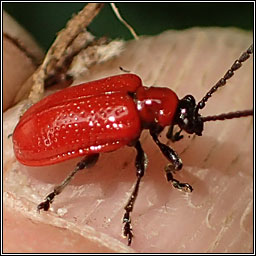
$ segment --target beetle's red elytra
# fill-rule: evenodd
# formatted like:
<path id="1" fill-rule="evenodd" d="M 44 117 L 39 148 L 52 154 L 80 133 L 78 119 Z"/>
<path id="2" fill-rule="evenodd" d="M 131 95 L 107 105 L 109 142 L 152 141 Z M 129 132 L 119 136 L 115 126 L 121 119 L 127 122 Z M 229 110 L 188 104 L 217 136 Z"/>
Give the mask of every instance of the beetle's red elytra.
<path id="1" fill-rule="evenodd" d="M 13 142 L 15 155 L 18 161 L 25 165 L 32 166 L 41 166 L 54 164 L 80 156 L 84 156 L 71 173 L 61 184 L 55 187 L 53 192 L 49 194 L 43 202 L 38 205 L 38 210 L 43 209 L 47 211 L 55 196 L 61 193 L 75 174 L 80 170 L 94 165 L 98 159 L 100 153 L 110 152 L 126 145 L 135 147 L 137 154 L 135 161 L 137 179 L 132 193 L 125 207 L 125 212 L 123 218 L 123 235 L 128 238 L 128 245 L 130 245 L 133 237 L 130 217 L 138 192 L 141 179 L 143 177 L 147 162 L 146 157 L 139 140 L 142 129 L 148 129 L 153 140 L 170 163 L 165 169 L 167 179 L 175 188 L 187 192 L 192 192 L 192 187 L 187 183 L 181 183 L 172 176 L 174 172 L 182 169 L 182 162 L 178 155 L 173 149 L 159 141 L 158 137 L 165 127 L 170 126 L 166 137 L 174 141 L 182 139 L 181 131 L 202 136 L 204 122 L 237 118 L 253 115 L 253 110 L 238 111 L 220 115 L 203 117 L 199 114 L 199 110 L 205 107 L 207 101 L 218 88 L 224 86 L 237 69 L 249 58 L 253 51 L 252 45 L 234 63 L 224 76 L 215 84 L 201 101 L 197 105 L 193 96 L 188 95 L 179 100 L 175 92 L 170 89 L 161 87 L 144 87 L 141 80 L 136 74 L 125 74 L 113 76 L 71 87 L 50 95 L 34 105 L 22 116 L 13 133 Z M 176 125 L 181 129 L 175 133 L 172 128 Z"/>
<path id="2" fill-rule="evenodd" d="M 15 155 L 19 161 L 25 165 L 34 166 L 40 166 L 53 164 L 79 156 L 87 155 L 112 151 L 130 143 L 139 138 L 141 130 L 156 120 L 163 128 L 171 123 L 175 113 L 178 102 L 178 98 L 174 92 L 166 88 L 143 87 L 141 80 L 137 75 L 131 74 L 125 74 L 110 77 L 65 89 L 47 97 L 30 108 L 22 117 L 14 132 L 13 137 Z M 136 103 L 134 98 L 131 94 L 136 94 Z"/>

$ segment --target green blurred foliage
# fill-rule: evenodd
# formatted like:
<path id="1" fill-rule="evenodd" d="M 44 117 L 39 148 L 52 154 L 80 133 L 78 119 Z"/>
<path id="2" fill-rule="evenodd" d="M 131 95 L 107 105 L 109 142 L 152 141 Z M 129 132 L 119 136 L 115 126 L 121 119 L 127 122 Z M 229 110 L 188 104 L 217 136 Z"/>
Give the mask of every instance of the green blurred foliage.
<path id="1" fill-rule="evenodd" d="M 170 2 L 140 3 L 133 2 L 127 3 L 116 3 L 121 14 L 133 27 L 139 35 L 153 35 L 169 29 L 183 29 L 196 26 L 206 27 L 207 26 L 236 27 L 248 30 L 253 30 L 254 18 L 254 2 L 228 2 L 224 3 L 220 2 L 192 3 L 174 3 Z M 72 15 L 82 9 L 85 3 L 77 3 L 73 2 L 67 3 L 53 3 L 49 2 L 31 3 L 7 2 L 3 4 L 3 8 L 30 32 L 43 48 L 47 49 L 54 40 L 57 32 L 63 28 Z M 109 4 L 105 4 L 103 9 L 89 27 L 89 29 L 94 35 L 99 36 L 104 35 L 113 38 L 123 38 L 127 40 L 133 38 L 128 30 L 118 21 Z"/>

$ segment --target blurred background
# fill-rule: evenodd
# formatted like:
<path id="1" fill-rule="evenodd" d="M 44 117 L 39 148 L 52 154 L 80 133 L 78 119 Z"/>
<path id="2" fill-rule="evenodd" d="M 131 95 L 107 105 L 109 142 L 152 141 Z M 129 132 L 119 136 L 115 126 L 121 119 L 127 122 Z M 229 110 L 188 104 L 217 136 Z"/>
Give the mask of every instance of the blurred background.
<path id="1" fill-rule="evenodd" d="M 236 27 L 247 30 L 253 30 L 254 18 L 254 2 L 228 2 L 224 3 L 220 2 L 192 3 L 136 3 L 115 3 L 124 19 L 133 27 L 138 35 L 152 35 L 161 33 L 163 31 L 171 29 L 184 29 L 197 26 L 204 27 L 209 26 L 232 27 Z M 73 14 L 78 12 L 84 7 L 85 3 L 28 3 L 11 2 L 7 3 L 3 3 L 3 8 L 31 33 L 44 50 L 48 49 L 54 40 L 58 31 L 62 29 Z M 118 21 L 109 4 L 106 3 L 103 9 L 89 27 L 89 29 L 95 36 L 107 36 L 111 38 L 122 38 L 128 40 L 132 38 L 130 32 Z"/>

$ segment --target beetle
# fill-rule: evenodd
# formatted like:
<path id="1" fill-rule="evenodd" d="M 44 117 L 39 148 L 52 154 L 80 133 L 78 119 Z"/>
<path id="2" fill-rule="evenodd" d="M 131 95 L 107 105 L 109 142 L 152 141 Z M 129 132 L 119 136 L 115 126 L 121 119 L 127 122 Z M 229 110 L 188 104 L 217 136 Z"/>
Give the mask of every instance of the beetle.
<path id="1" fill-rule="evenodd" d="M 165 168 L 167 181 L 172 183 L 175 188 L 187 192 L 192 192 L 193 188 L 190 184 L 181 182 L 175 179 L 173 174 L 177 171 L 182 169 L 182 161 L 172 148 L 160 142 L 158 137 L 165 127 L 169 127 L 166 137 L 174 142 L 183 138 L 182 131 L 201 136 L 203 131 L 205 122 L 243 117 L 253 115 L 253 110 L 248 110 L 233 112 L 212 116 L 202 117 L 199 112 L 203 108 L 210 97 L 232 77 L 235 71 L 241 67 L 243 62 L 247 60 L 253 52 L 252 44 L 233 64 L 225 74 L 207 93 L 197 104 L 193 95 L 188 95 L 179 100 L 175 92 L 170 89 L 161 87 L 144 87 L 141 80 L 136 74 L 123 74 L 109 77 L 67 88 L 46 97 L 28 109 L 20 119 L 13 133 L 13 144 L 15 155 L 18 161 L 25 165 L 32 166 L 42 166 L 54 164 L 80 156 L 84 157 L 65 180 L 54 189 L 37 207 L 38 211 L 42 210 L 48 210 L 56 195 L 60 194 L 78 171 L 92 166 L 97 162 L 100 153 L 110 152 L 118 149 L 126 145 L 134 147 L 137 152 L 135 163 L 137 179 L 130 197 L 124 208 L 125 212 L 123 216 L 123 235 L 128 238 L 128 245 L 131 245 L 133 235 L 130 216 L 138 194 L 139 186 L 147 165 L 147 158 L 142 148 L 139 138 L 143 129 L 148 129 L 153 140 L 170 163 Z M 180 130 L 174 133 L 174 126 L 178 126 Z"/>

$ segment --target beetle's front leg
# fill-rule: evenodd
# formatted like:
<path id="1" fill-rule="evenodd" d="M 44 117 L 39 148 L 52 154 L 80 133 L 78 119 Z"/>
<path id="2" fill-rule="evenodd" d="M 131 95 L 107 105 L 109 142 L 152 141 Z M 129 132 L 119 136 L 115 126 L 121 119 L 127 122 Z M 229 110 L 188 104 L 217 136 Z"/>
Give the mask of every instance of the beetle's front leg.
<path id="1" fill-rule="evenodd" d="M 155 131 L 150 131 L 150 133 L 153 139 L 164 155 L 171 163 L 166 166 L 165 168 L 167 180 L 168 181 L 172 182 L 173 187 L 174 187 L 185 192 L 192 192 L 193 190 L 192 186 L 190 184 L 186 183 L 182 183 L 177 180 L 173 178 L 173 172 L 174 174 L 176 170 L 177 171 L 181 170 L 183 165 L 181 160 L 176 152 L 168 146 L 160 142 L 158 138 L 158 133 L 154 132 Z"/>
<path id="2" fill-rule="evenodd" d="M 175 142 L 180 140 L 185 136 L 181 135 L 180 134 L 182 131 L 182 129 L 181 129 L 177 132 L 175 134 L 173 130 L 174 126 L 175 125 L 171 125 L 166 135 L 166 137 L 172 141 L 173 142 Z"/>
<path id="3" fill-rule="evenodd" d="M 137 141 L 135 145 L 136 151 L 137 149 L 137 154 L 135 162 L 137 180 L 133 189 L 133 191 L 125 207 L 124 206 L 125 212 L 123 219 L 124 226 L 123 229 L 123 235 L 124 237 L 128 237 L 128 245 L 130 246 L 133 236 L 130 214 L 132 212 L 134 205 L 136 199 L 138 194 L 140 182 L 146 168 L 147 163 L 147 159 L 139 141 Z"/>
<path id="4" fill-rule="evenodd" d="M 69 183 L 77 172 L 80 170 L 91 167 L 92 166 L 97 162 L 99 155 L 100 154 L 95 154 L 84 157 L 79 163 L 78 163 L 76 167 L 63 182 L 54 188 L 53 192 L 52 192 L 46 196 L 45 201 L 44 201 L 37 206 L 37 209 L 39 212 L 42 208 L 45 212 L 46 211 L 49 209 L 50 205 L 55 197 L 55 196 L 60 194 L 63 190 Z"/>
<path id="5" fill-rule="evenodd" d="M 173 173 L 175 173 L 175 168 L 173 164 L 169 164 L 165 167 L 166 177 L 168 182 L 172 182 L 173 187 L 179 190 L 186 192 L 192 192 L 193 190 L 192 186 L 190 184 L 186 183 L 182 183 L 175 179 L 174 180 Z"/>

